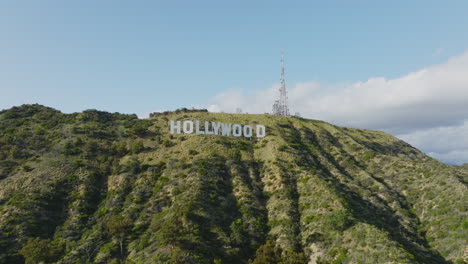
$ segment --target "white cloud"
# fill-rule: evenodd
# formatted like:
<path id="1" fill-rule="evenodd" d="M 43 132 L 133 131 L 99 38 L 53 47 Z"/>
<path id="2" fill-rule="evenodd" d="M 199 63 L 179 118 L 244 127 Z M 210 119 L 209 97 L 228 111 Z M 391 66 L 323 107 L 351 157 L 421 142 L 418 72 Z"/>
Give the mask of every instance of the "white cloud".
<path id="1" fill-rule="evenodd" d="M 461 124 L 453 126 L 443 127 L 438 127 L 411 132 L 406 134 L 398 135 L 396 136 L 410 143 L 414 146 L 425 151 L 430 156 L 448 163 L 457 164 L 468 163 L 468 119 Z"/>
<path id="2" fill-rule="evenodd" d="M 468 151 L 468 120 L 465 120 L 462 124 L 455 126 L 441 127 L 437 127 L 429 129 L 424 130 L 416 131 L 406 134 L 398 135 L 398 137 L 406 141 L 411 142 L 413 146 L 420 148 L 425 148 L 426 151 L 434 153 L 447 153 L 455 149 L 462 149 Z"/>
<path id="3" fill-rule="evenodd" d="M 468 163 L 468 150 L 464 149 L 466 150 L 454 150 L 447 153 L 441 153 L 431 152 L 427 153 L 428 155 L 445 163 L 452 165 L 461 165 L 465 163 Z"/>
<path id="4" fill-rule="evenodd" d="M 249 96 L 243 93 L 243 91 L 239 89 L 235 89 L 220 93 L 215 96 L 212 100 L 213 104 L 211 104 L 208 108 L 209 111 L 218 112 L 222 111 L 226 112 L 230 112 L 234 113 L 237 108 L 241 108 L 243 112 L 256 113 L 260 113 L 271 112 L 271 105 L 276 97 L 276 92 L 279 87 L 274 86 L 268 89 L 255 91 L 255 94 Z"/>
<path id="5" fill-rule="evenodd" d="M 222 111 L 220 107 L 217 105 L 211 105 L 207 107 L 207 110 L 210 112 L 220 112 Z"/>
<path id="6" fill-rule="evenodd" d="M 445 63 L 425 68 L 402 77 L 390 80 L 382 77 L 371 78 L 366 81 L 349 84 L 324 85 L 316 82 L 301 83 L 288 87 L 291 112 L 299 112 L 305 117 L 324 120 L 339 125 L 375 129 L 381 129 L 393 134 L 402 135 L 404 139 L 425 151 L 439 157 L 462 157 L 464 162 L 468 162 L 468 156 L 463 156 L 466 151 L 460 148 L 468 139 L 467 129 L 468 111 L 468 51 L 460 56 L 452 58 Z M 234 112 L 237 107 L 242 108 L 244 112 L 255 113 L 271 112 L 271 106 L 278 94 L 278 84 L 266 89 L 257 91 L 253 96 L 246 95 L 240 90 L 233 90 L 218 94 L 212 100 L 212 109 L 229 112 Z"/>

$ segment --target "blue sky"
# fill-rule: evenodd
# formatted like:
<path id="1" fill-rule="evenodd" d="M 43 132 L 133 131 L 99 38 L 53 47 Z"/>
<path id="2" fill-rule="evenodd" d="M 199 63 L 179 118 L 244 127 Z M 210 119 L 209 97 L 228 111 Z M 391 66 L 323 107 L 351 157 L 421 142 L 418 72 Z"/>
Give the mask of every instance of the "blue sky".
<path id="1" fill-rule="evenodd" d="M 229 111 L 219 99 L 236 91 L 239 97 L 254 104 L 253 98 L 277 85 L 279 78 L 279 57 L 282 49 L 286 54 L 286 75 L 288 87 L 299 90 L 302 84 L 311 91 L 343 90 L 374 78 L 381 77 L 391 81 L 421 70 L 443 64 L 464 54 L 468 48 L 468 1 L 203 1 L 1 1 L 0 9 L 0 109 L 27 103 L 38 103 L 54 107 L 64 112 L 74 112 L 92 108 L 114 112 L 135 113 L 143 116 L 153 111 L 195 106 L 216 106 L 212 109 Z M 328 121 L 340 124 L 385 130 L 393 134 L 404 135 L 442 127 L 463 126 L 465 119 L 460 117 L 452 122 L 413 127 L 410 123 L 406 129 L 388 124 L 347 123 L 332 119 Z M 307 116 L 308 105 L 299 107 L 304 116 L 327 120 L 328 116 L 313 112 Z M 271 102 L 260 102 L 267 106 Z M 319 84 L 317 88 L 309 83 Z"/>

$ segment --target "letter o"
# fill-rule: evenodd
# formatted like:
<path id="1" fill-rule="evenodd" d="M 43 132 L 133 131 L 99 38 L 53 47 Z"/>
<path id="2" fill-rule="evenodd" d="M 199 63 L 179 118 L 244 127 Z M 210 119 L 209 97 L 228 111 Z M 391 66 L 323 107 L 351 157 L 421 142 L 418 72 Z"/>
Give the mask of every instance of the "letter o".
<path id="1" fill-rule="evenodd" d="M 244 137 L 251 137 L 252 135 L 252 127 L 249 125 L 245 125 L 243 129 L 243 133 Z"/>
<path id="2" fill-rule="evenodd" d="M 233 127 L 233 136 L 236 137 L 240 137 L 242 134 L 242 126 L 238 124 L 234 124 Z"/>
<path id="3" fill-rule="evenodd" d="M 194 126 L 193 121 L 187 120 L 183 122 L 183 132 L 187 134 L 189 134 L 193 133 Z"/>

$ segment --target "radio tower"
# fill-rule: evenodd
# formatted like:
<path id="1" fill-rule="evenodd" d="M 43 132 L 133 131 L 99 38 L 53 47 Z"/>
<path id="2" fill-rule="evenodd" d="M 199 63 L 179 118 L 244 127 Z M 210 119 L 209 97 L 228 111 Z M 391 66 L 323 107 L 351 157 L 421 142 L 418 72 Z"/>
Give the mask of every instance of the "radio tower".
<path id="1" fill-rule="evenodd" d="M 285 116 L 290 116 L 289 111 L 287 94 L 286 87 L 285 79 L 284 62 L 284 53 L 282 53 L 281 60 L 281 76 L 280 81 L 281 85 L 279 90 L 280 92 L 280 99 L 276 101 L 275 102 L 273 106 L 273 113 L 274 115 Z"/>

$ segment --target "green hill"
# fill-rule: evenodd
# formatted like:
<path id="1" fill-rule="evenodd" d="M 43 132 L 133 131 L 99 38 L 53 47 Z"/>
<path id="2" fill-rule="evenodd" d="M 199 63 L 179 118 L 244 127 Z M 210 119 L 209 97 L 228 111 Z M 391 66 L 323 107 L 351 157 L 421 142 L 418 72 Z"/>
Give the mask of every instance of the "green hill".
<path id="1" fill-rule="evenodd" d="M 155 114 L 148 119 L 139 119 L 135 116 L 89 110 L 69 115 L 40 105 L 24 105 L 0 112 L 0 263 L 197 263 L 416 263 L 467 263 L 468 247 L 467 186 L 468 170 L 445 165 L 425 155 L 408 144 L 382 132 L 338 127 L 320 121 L 264 115 L 219 114 L 188 110 Z M 169 135 L 169 120 L 201 120 L 266 126 L 267 136 L 263 138 L 241 138 L 194 134 Z"/>
<path id="2" fill-rule="evenodd" d="M 461 170 L 467 171 L 468 173 L 468 164 L 464 164 L 459 166 L 454 166 L 457 168 Z"/>

